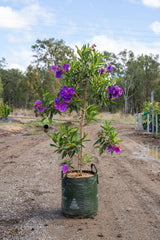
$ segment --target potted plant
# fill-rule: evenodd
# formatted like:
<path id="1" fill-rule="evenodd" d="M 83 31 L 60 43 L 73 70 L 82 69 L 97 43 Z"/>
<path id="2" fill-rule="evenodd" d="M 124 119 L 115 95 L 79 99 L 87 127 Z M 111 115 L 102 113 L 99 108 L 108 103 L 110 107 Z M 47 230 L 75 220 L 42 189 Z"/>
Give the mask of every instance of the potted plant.
<path id="1" fill-rule="evenodd" d="M 98 194 L 97 190 L 98 176 L 96 165 L 91 164 L 91 171 L 82 169 L 86 164 L 90 164 L 93 157 L 88 153 L 83 153 L 87 139 L 87 133 L 84 132 L 84 124 L 95 118 L 97 111 L 96 105 L 101 107 L 105 106 L 108 102 L 122 94 L 123 90 L 116 85 L 116 77 L 111 77 L 112 65 L 106 66 L 104 63 L 102 56 L 96 49 L 96 45 L 89 46 L 89 45 L 83 45 L 81 49 L 77 48 L 77 58 L 71 61 L 65 61 L 57 66 L 52 66 L 52 70 L 57 78 L 61 78 L 63 86 L 54 100 L 54 107 L 53 104 L 53 99 L 49 97 L 49 107 L 52 101 L 52 110 L 50 107 L 50 112 L 59 113 L 66 111 L 67 109 L 70 111 L 75 110 L 80 113 L 80 121 L 79 126 L 71 126 L 66 124 L 60 125 L 58 131 L 48 135 L 54 142 L 50 145 L 55 148 L 55 152 L 61 154 L 62 160 L 62 211 L 64 215 L 72 217 L 78 216 L 83 217 L 89 217 L 97 214 L 98 206 Z M 118 133 L 116 133 L 110 122 L 105 121 L 105 123 L 101 125 L 101 129 L 98 133 L 97 140 L 94 144 L 94 147 L 99 149 L 100 156 L 106 150 L 112 154 L 114 152 L 118 153 L 121 151 L 119 146 Z M 40 101 L 37 101 L 34 106 L 42 112 L 49 114 L 46 105 Z M 73 164 L 72 160 L 74 156 L 77 160 L 76 170 L 72 170 Z M 88 104 L 92 99 L 92 105 Z M 54 114 L 50 114 L 51 117 Z"/>

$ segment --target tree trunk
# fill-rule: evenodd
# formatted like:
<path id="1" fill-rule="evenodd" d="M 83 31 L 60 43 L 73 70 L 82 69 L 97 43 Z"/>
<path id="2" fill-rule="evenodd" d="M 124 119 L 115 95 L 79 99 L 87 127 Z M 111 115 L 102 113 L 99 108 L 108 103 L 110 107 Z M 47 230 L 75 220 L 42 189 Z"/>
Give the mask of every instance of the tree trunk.
<path id="1" fill-rule="evenodd" d="M 124 96 L 125 106 L 125 114 L 129 113 L 128 112 L 128 97 L 126 96 Z"/>
<path id="2" fill-rule="evenodd" d="M 80 127 L 80 140 L 83 136 L 83 131 L 85 116 L 86 107 L 87 95 L 87 81 L 86 79 L 85 85 L 83 103 L 81 116 Z M 80 156 L 78 160 L 78 165 L 80 165 L 80 173 L 82 176 L 82 157 L 83 155 L 82 148 L 81 146 L 80 152 Z"/>

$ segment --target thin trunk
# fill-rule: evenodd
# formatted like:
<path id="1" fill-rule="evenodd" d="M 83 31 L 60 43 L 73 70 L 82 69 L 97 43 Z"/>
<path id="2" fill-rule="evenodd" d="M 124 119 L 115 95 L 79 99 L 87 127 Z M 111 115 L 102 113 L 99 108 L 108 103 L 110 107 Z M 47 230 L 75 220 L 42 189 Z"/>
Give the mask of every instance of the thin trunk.
<path id="1" fill-rule="evenodd" d="M 129 113 L 128 112 L 128 97 L 126 96 L 124 96 L 125 104 L 125 114 Z"/>
<path id="2" fill-rule="evenodd" d="M 85 83 L 84 96 L 82 110 L 81 116 L 80 127 L 80 140 L 83 136 L 83 131 L 85 116 L 86 107 L 87 95 L 87 79 Z M 82 175 L 82 162 L 83 150 L 81 146 L 80 153 L 80 157 L 78 159 L 78 164 L 80 167 L 80 175 Z"/>

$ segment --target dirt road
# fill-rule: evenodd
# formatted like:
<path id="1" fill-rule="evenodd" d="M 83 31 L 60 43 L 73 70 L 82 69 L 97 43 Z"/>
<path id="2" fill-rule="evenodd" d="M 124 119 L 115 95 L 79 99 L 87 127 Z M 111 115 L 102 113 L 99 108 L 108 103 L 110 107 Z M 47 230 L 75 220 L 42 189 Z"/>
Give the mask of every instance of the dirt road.
<path id="1" fill-rule="evenodd" d="M 97 216 L 93 218 L 83 219 L 68 219 L 61 215 L 61 182 L 60 175 L 61 167 L 59 166 L 60 160 L 59 155 L 53 153 L 54 149 L 50 145 L 51 141 L 46 135 L 34 136 L 25 136 L 21 133 L 21 128 L 16 132 L 1 128 L 0 143 L 0 239 L 7 240 L 97 240 L 101 239 L 108 240 L 114 240 L 118 239 L 129 240 L 160 240 L 160 162 L 150 160 L 144 155 L 142 142 L 152 141 L 152 139 L 134 131 L 134 126 L 114 122 L 113 124 L 120 132 L 120 138 L 125 139 L 121 144 L 122 153 L 111 156 L 107 152 L 99 158 L 97 150 L 91 148 L 92 143 L 88 141 L 86 149 L 91 151 L 95 156 L 94 160 L 99 172 L 99 183 L 98 187 L 99 199 L 99 208 Z M 93 142 L 95 141 L 95 135 L 98 130 L 101 122 L 93 123 L 86 127 Z M 158 140 L 155 141 L 158 145 Z"/>

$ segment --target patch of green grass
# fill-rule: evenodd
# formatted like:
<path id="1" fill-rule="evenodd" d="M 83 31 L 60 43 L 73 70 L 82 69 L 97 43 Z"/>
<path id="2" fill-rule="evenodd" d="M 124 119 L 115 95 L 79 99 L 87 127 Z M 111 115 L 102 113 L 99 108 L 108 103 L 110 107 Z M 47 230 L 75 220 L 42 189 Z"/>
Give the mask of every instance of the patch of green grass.
<path id="1" fill-rule="evenodd" d="M 23 119 L 30 119 L 31 117 L 24 116 L 24 117 L 21 118 Z"/>
<path id="2" fill-rule="evenodd" d="M 25 127 L 24 124 L 20 123 L 14 123 L 11 122 L 7 123 L 1 123 L 1 127 L 3 125 L 12 126 L 21 127 Z"/>
<path id="3" fill-rule="evenodd" d="M 44 134 L 44 131 L 37 130 L 34 130 L 30 131 L 23 135 L 26 135 L 24 136 L 36 135 L 40 135 Z"/>

